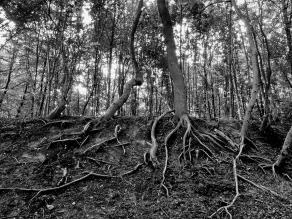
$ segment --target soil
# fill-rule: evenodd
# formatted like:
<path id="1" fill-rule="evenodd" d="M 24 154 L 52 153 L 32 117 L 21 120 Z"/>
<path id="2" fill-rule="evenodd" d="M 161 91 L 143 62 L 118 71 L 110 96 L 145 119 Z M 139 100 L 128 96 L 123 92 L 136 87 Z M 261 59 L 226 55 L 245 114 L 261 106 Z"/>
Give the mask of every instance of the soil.
<path id="1" fill-rule="evenodd" d="M 161 185 L 165 158 L 164 140 L 167 135 L 175 126 L 175 122 L 172 116 L 165 116 L 158 123 L 156 130 L 156 137 L 159 144 L 157 154 L 160 165 L 155 168 L 150 164 L 145 163 L 145 153 L 149 151 L 151 140 L 151 127 L 155 118 L 145 117 L 119 117 L 96 125 L 88 135 L 84 136 L 82 132 L 83 128 L 92 118 L 76 117 L 64 117 L 60 120 L 50 121 L 43 120 L 19 121 L 0 119 L 0 218 L 207 218 L 223 206 L 228 205 L 235 195 L 235 185 L 232 166 L 232 160 L 237 153 L 212 147 L 212 151 L 215 156 L 211 159 L 197 149 L 195 141 L 189 144 L 194 148 L 187 159 L 182 159 L 182 138 L 186 129 L 181 128 L 173 135 L 168 144 L 168 153 L 169 157 L 164 184 L 168 188 L 169 196 Z M 276 158 L 280 150 L 287 130 L 281 126 L 273 126 L 269 132 L 263 133 L 259 132 L 259 125 L 255 122 L 250 125 L 249 134 L 250 140 L 237 167 L 238 174 L 267 189 L 262 189 L 243 180 L 239 179 L 239 189 L 240 195 L 232 207 L 228 209 L 233 218 L 292 218 L 292 183 L 287 176 L 292 176 L 291 166 L 288 162 L 285 171 L 288 175 L 274 177 L 270 171 L 265 171 L 258 165 L 262 163 L 272 163 Z M 213 133 L 214 128 L 219 130 L 235 142 L 239 141 L 240 122 L 224 120 L 209 122 L 192 118 L 193 125 Z M 224 211 L 220 211 L 212 218 L 229 218 L 228 214 Z M 271 193 L 276 192 L 278 196 Z"/>

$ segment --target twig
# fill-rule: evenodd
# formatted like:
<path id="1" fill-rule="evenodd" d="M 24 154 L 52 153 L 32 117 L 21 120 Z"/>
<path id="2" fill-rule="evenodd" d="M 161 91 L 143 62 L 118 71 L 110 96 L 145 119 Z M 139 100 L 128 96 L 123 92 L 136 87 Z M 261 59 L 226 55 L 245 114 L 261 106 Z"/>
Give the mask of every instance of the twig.
<path id="1" fill-rule="evenodd" d="M 258 150 L 258 148 L 255 144 L 250 138 L 246 137 L 244 138 L 250 143 L 251 147 L 252 148 L 256 150 L 257 152 Z"/>
<path id="2" fill-rule="evenodd" d="M 126 142 L 124 143 L 118 142 L 120 143 L 112 146 L 107 146 L 104 148 L 108 148 L 119 147 L 123 147 L 130 144 L 130 142 Z"/>
<path id="3" fill-rule="evenodd" d="M 98 164 L 99 163 L 103 163 L 111 165 L 116 165 L 118 164 L 113 163 L 98 159 L 95 159 L 90 157 L 86 157 L 86 159 L 93 161 Z"/>
<path id="4" fill-rule="evenodd" d="M 161 211 L 165 214 L 167 218 L 171 218 L 170 217 L 165 211 L 162 207 L 160 207 Z"/>
<path id="5" fill-rule="evenodd" d="M 271 163 L 272 161 L 266 158 L 254 155 L 246 155 L 244 154 L 239 156 L 242 158 L 247 158 L 254 161 L 257 161 L 257 159 L 263 160 L 268 162 Z"/>
<path id="6" fill-rule="evenodd" d="M 139 163 L 134 167 L 135 168 L 131 170 L 124 173 L 118 176 L 121 177 L 132 174 L 138 170 L 138 169 L 144 165 L 144 163 Z"/>
<path id="7" fill-rule="evenodd" d="M 108 139 L 107 139 L 97 144 L 95 144 L 86 149 L 81 153 L 84 154 L 91 150 L 95 148 L 99 148 L 98 149 L 104 144 L 107 142 L 111 141 L 117 138 L 113 137 Z"/>
<path id="8" fill-rule="evenodd" d="M 89 136 L 88 134 L 82 142 L 81 141 L 80 147 L 82 147 L 87 140 L 88 140 Z"/>

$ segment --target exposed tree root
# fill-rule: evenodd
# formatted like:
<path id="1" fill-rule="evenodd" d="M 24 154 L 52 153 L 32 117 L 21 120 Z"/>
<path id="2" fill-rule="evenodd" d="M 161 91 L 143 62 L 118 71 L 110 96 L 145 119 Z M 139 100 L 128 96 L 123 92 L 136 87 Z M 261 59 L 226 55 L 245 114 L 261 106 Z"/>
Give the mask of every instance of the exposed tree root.
<path id="1" fill-rule="evenodd" d="M 169 196 L 169 191 L 165 184 L 166 174 L 169 156 L 168 153 L 168 144 L 169 140 L 173 135 L 176 132 L 182 127 L 185 127 L 186 129 L 183 135 L 182 141 L 182 152 L 179 156 L 179 160 L 192 161 L 193 159 L 192 153 L 195 152 L 196 154 L 195 158 L 197 159 L 200 151 L 208 158 L 213 161 L 216 161 L 216 157 L 212 149 L 216 149 L 225 150 L 233 153 L 236 146 L 230 138 L 226 139 L 224 132 L 219 131 L 221 135 L 218 134 L 218 138 L 215 134 L 211 134 L 203 130 L 199 130 L 194 127 L 191 122 L 189 116 L 186 114 L 180 117 L 180 119 L 174 129 L 172 129 L 166 137 L 164 142 L 165 148 L 165 159 L 162 174 L 161 186 L 165 191 L 167 196 Z M 151 136 L 152 142 L 150 152 L 145 154 L 144 157 L 145 163 L 147 164 L 149 159 L 155 168 L 159 163 L 156 156 L 158 145 L 157 141 L 155 137 L 155 131 L 158 121 L 169 112 L 166 112 L 160 116 L 154 121 L 151 132 Z M 233 148 L 227 147 L 224 141 L 228 142 Z M 223 142 L 220 137 L 224 139 Z M 210 145 L 208 147 L 207 143 Z"/>
<path id="2" fill-rule="evenodd" d="M 90 151 L 94 149 L 97 150 L 103 145 L 108 142 L 112 141 L 116 139 L 116 137 L 112 137 L 110 138 L 105 140 L 97 144 L 95 144 L 87 148 L 81 152 L 81 154 L 85 154 Z"/>
<path id="3" fill-rule="evenodd" d="M 244 177 L 239 174 L 237 174 L 238 178 L 239 178 L 244 181 L 249 183 L 254 186 L 264 191 L 266 191 L 270 193 L 276 197 L 281 198 L 279 199 L 287 201 L 291 202 L 289 200 L 282 196 L 270 189 L 264 186 L 260 185 L 259 185 Z"/>
<path id="4" fill-rule="evenodd" d="M 223 206 L 216 210 L 213 214 L 208 217 L 211 218 L 217 214 L 223 211 L 225 211 L 229 217 L 230 218 L 232 218 L 232 216 L 228 209 L 233 206 L 235 202 L 240 195 L 238 183 L 238 179 L 240 179 L 262 190 L 270 192 L 273 195 L 277 197 L 287 201 L 288 200 L 265 186 L 259 185 L 249 180 L 237 173 L 237 163 L 242 155 L 242 152 L 245 145 L 244 144 L 244 138 L 242 138 L 239 151 L 237 155 L 233 160 L 233 171 L 235 186 L 236 193 L 235 195 L 229 204 L 225 206 Z M 255 157 L 258 158 L 260 157 Z"/>
<path id="5" fill-rule="evenodd" d="M 138 163 L 133 169 L 128 171 L 124 173 L 119 175 L 118 177 L 122 177 L 133 174 L 134 173 L 141 168 L 144 164 L 145 163 Z"/>
<path id="6" fill-rule="evenodd" d="M 238 182 L 237 165 L 236 162 L 238 155 L 237 156 L 234 160 L 233 158 L 233 169 L 235 185 L 236 193 L 232 200 L 228 205 L 220 207 L 220 208 L 211 215 L 208 217 L 211 218 L 222 211 L 224 211 L 228 214 L 229 218 L 232 218 L 232 216 L 228 209 L 228 208 L 232 207 L 235 202 L 239 196 L 240 195 L 239 191 Z"/>
<path id="7" fill-rule="evenodd" d="M 125 153 L 125 146 L 130 145 L 130 142 L 123 142 L 125 143 L 119 142 L 119 144 L 107 146 L 104 148 L 111 148 L 118 147 L 122 147 L 124 151 L 124 155 Z"/>
<path id="8" fill-rule="evenodd" d="M 113 163 L 99 159 L 97 159 L 90 157 L 86 157 L 86 159 L 87 159 L 94 162 L 99 165 L 101 164 L 99 163 L 102 163 L 110 165 L 115 165 L 117 164 Z"/>
<path id="9" fill-rule="evenodd" d="M 93 172 L 84 172 L 88 174 L 72 181 L 59 186 L 48 188 L 41 189 L 35 188 L 29 188 L 31 189 L 25 188 L 21 188 L 17 187 L 13 188 L 13 187 L 4 188 L 0 188 L 0 192 L 7 191 L 13 191 L 32 192 L 36 192 L 36 193 L 31 200 L 30 198 L 29 204 L 30 203 L 36 198 L 40 195 L 46 193 L 55 192 L 64 189 L 68 188 L 70 186 L 90 178 L 90 177 L 99 178 L 107 178 L 105 179 L 114 178 L 120 178 L 130 174 L 134 173 L 144 165 L 144 163 L 138 163 L 133 169 L 121 174 L 115 176 L 109 175 L 100 174 Z"/>
<path id="10" fill-rule="evenodd" d="M 151 162 L 154 167 L 158 166 L 159 164 L 156 154 L 158 148 L 158 144 L 155 135 L 156 127 L 160 119 L 164 117 L 167 114 L 172 112 L 174 111 L 168 111 L 164 113 L 157 118 L 155 120 L 152 126 L 151 132 L 151 136 L 152 144 L 150 149 L 149 152 L 150 157 L 149 157 Z"/>
<path id="11" fill-rule="evenodd" d="M 256 162 L 265 161 L 269 163 L 271 163 L 271 160 L 268 159 L 260 156 L 254 155 L 250 155 L 243 154 L 239 157 L 241 158 L 243 158 Z"/>
<path id="12" fill-rule="evenodd" d="M 41 129 L 50 127 L 51 126 L 55 126 L 62 127 L 67 124 L 72 124 L 75 122 L 68 120 L 56 120 L 58 121 L 46 122 L 45 123 L 41 128 Z"/>
<path id="13" fill-rule="evenodd" d="M 15 191 L 32 192 L 37 192 L 30 201 L 30 203 L 38 196 L 41 194 L 47 193 L 54 192 L 64 189 L 72 185 L 87 179 L 91 177 L 100 178 L 117 178 L 120 176 L 113 176 L 101 174 L 90 172 L 84 176 L 70 182 L 59 186 L 49 188 L 41 189 L 33 188 L 29 189 L 25 188 L 17 188 L 19 187 L 12 188 L 14 187 L 8 188 L 0 188 L 0 191 Z"/>
<path id="14" fill-rule="evenodd" d="M 276 178 L 278 174 L 277 175 L 276 166 L 277 168 L 277 164 L 276 162 L 272 164 L 264 163 L 259 164 L 259 166 L 264 173 L 266 173 L 265 170 L 266 169 L 271 170 L 274 177 L 275 178 Z"/>
<path id="15" fill-rule="evenodd" d="M 232 150 L 234 151 L 238 149 L 240 147 L 235 143 L 226 135 L 221 131 L 217 129 L 214 129 L 215 133 L 217 134 L 228 142 L 233 148 Z"/>

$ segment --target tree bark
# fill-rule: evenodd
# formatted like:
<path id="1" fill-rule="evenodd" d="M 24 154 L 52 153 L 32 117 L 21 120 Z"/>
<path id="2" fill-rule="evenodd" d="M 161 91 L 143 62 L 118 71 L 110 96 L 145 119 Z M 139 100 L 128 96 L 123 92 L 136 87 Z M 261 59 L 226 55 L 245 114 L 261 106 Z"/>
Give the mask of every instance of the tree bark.
<path id="1" fill-rule="evenodd" d="M 287 12 L 289 2 L 286 3 L 286 0 L 282 0 L 282 7 L 283 17 L 284 25 L 286 36 L 288 49 L 287 60 L 288 63 L 290 68 L 290 75 L 292 75 L 292 41 L 291 26 L 291 18 L 288 17 L 288 10 Z M 288 75 L 286 78 L 287 82 L 292 89 L 292 84 L 290 81 Z"/>
<path id="2" fill-rule="evenodd" d="M 1 106 L 8 91 L 9 85 L 11 81 L 11 77 L 13 72 L 13 68 L 17 54 L 17 50 L 15 46 L 13 49 L 11 60 L 9 66 L 8 74 L 6 82 L 3 93 L 0 96 L 0 109 L 1 107 Z"/>
<path id="3" fill-rule="evenodd" d="M 123 93 L 118 99 L 113 102 L 102 117 L 101 119 L 103 120 L 107 120 L 111 118 L 124 104 L 127 101 L 134 86 L 138 86 L 142 85 L 143 81 L 143 73 L 139 67 L 135 56 L 134 45 L 134 40 L 135 32 L 136 32 L 139 21 L 139 19 L 142 13 L 143 4 L 143 0 L 139 0 L 138 6 L 134 22 L 132 27 L 130 40 L 131 38 L 130 48 L 131 56 L 134 69 L 135 73 L 135 77 L 125 84 L 124 88 Z"/>
<path id="4" fill-rule="evenodd" d="M 241 143 L 242 147 L 244 145 L 244 141 L 246 137 L 248 128 L 248 124 L 251 116 L 252 111 L 257 99 L 259 88 L 259 71 L 257 63 L 257 52 L 255 43 L 253 35 L 253 28 L 247 16 L 246 16 L 241 12 L 236 3 L 235 0 L 232 0 L 232 3 L 239 18 L 243 20 L 247 29 L 247 33 L 250 46 L 253 74 L 254 74 L 253 83 L 250 100 L 248 104 L 243 123 L 241 130 Z"/>
<path id="5" fill-rule="evenodd" d="M 292 154 L 292 150 L 291 152 L 292 146 L 292 125 L 288 133 L 287 134 L 284 142 L 279 156 L 277 160 L 274 164 L 275 167 L 278 168 L 282 167 L 289 156 L 291 160 Z"/>
<path id="6" fill-rule="evenodd" d="M 29 85 L 28 81 L 25 86 L 25 88 L 22 96 L 21 101 L 17 110 L 16 117 L 17 118 L 19 118 L 20 117 L 22 108 L 23 108 L 26 97 L 27 91 Z"/>
<path id="7" fill-rule="evenodd" d="M 174 103 L 175 115 L 179 118 L 188 113 L 187 108 L 187 101 L 186 88 L 183 75 L 179 67 L 178 60 L 175 52 L 176 48 L 174 39 L 173 30 L 171 19 L 165 0 L 157 0 L 158 9 L 161 19 L 163 26 L 163 33 L 165 40 L 167 54 L 168 68 L 173 82 L 174 94 Z"/>
<path id="8" fill-rule="evenodd" d="M 111 73 L 112 69 L 113 53 L 114 43 L 116 27 L 116 5 L 114 5 L 113 21 L 112 26 L 110 39 L 109 46 L 109 61 L 108 66 L 107 83 L 107 96 L 106 107 L 107 109 L 110 105 L 111 101 L 111 76 L 112 78 Z"/>
<path id="9" fill-rule="evenodd" d="M 271 84 L 272 67 L 271 66 L 271 54 L 270 47 L 267 36 L 266 35 L 264 31 L 262 26 L 262 22 L 261 21 L 260 28 L 263 37 L 264 45 L 266 46 L 267 54 L 267 67 L 266 74 L 265 78 L 266 78 L 265 86 L 264 89 L 265 87 L 264 106 L 264 115 L 260 130 L 261 129 L 263 131 L 269 127 L 270 125 L 269 121 L 270 113 L 270 103 L 269 96 Z"/>
<path id="10" fill-rule="evenodd" d="M 72 86 L 73 80 L 73 73 L 69 68 L 68 58 L 64 47 L 63 49 L 62 54 L 64 68 L 64 72 L 63 85 L 61 92 L 61 96 L 55 109 L 48 115 L 48 119 L 55 119 L 60 117 L 62 112 L 65 110 L 67 102 L 68 94 Z"/>

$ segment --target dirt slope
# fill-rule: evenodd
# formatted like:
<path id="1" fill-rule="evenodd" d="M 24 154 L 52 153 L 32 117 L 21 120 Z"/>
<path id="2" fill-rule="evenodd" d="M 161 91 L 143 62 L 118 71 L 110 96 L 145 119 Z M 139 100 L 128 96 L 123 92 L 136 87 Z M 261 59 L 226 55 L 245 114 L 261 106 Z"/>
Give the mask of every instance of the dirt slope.
<path id="1" fill-rule="evenodd" d="M 196 142 L 190 143 L 194 149 L 188 155 L 190 161 L 182 160 L 182 137 L 185 130 L 181 129 L 171 138 L 168 147 L 169 160 L 166 172 L 164 185 L 168 188 L 169 198 L 161 185 L 165 156 L 164 141 L 165 137 L 175 126 L 173 119 L 170 115 L 159 121 L 156 131 L 156 136 L 159 144 L 158 155 L 160 166 L 155 169 L 150 165 L 144 164 L 144 155 L 149 149 L 151 140 L 150 135 L 153 118 L 139 117 L 116 118 L 110 121 L 98 125 L 86 136 L 80 134 L 90 118 L 63 118 L 59 121 L 34 120 L 25 122 L 1 120 L 0 125 L 0 218 L 206 218 L 214 213 L 218 208 L 227 204 L 231 201 L 235 193 L 232 165 L 233 152 L 212 147 L 213 158 L 205 155 L 202 150 L 196 149 Z M 250 131 L 251 140 L 256 147 L 246 150 L 237 171 L 246 178 L 261 186 L 265 186 L 269 190 L 263 190 L 243 180 L 239 181 L 240 196 L 229 210 L 234 218 L 292 218 L 292 183 L 283 177 L 274 178 L 270 172 L 265 172 L 259 167 L 259 163 L 268 163 L 274 160 L 279 152 L 285 130 L 274 127 L 275 132 L 264 135 L 258 132 L 256 124 L 252 124 Z M 211 132 L 215 129 L 220 130 L 236 142 L 239 138 L 240 123 L 236 121 L 221 121 L 207 124 L 203 121 L 193 119 L 193 124 Z M 213 218 L 229 218 L 225 211 L 215 214 Z"/>

